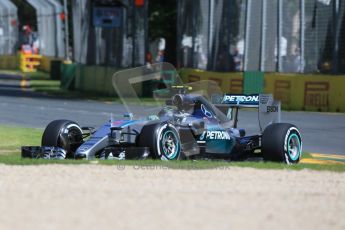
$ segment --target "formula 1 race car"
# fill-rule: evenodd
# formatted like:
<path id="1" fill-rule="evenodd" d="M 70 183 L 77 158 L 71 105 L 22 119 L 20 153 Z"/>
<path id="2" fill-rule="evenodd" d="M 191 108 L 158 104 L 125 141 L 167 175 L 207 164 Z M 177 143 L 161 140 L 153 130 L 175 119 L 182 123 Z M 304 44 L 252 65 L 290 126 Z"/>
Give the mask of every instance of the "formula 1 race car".
<path id="1" fill-rule="evenodd" d="M 161 63 L 122 71 L 113 74 L 113 84 L 116 92 L 127 110 L 124 115 L 112 114 L 109 122 L 97 129 L 89 127 L 81 128 L 76 122 L 67 120 L 56 120 L 47 125 L 42 137 L 42 146 L 22 146 L 22 157 L 52 159 L 63 159 L 67 158 L 82 159 L 114 159 L 118 160 L 131 159 L 145 159 L 149 157 L 155 159 L 168 160 L 205 158 L 210 159 L 243 160 L 253 157 L 261 157 L 265 160 L 289 163 L 298 163 L 301 157 L 302 149 L 301 135 L 297 127 L 291 124 L 280 123 L 280 102 L 273 99 L 272 95 L 264 94 L 243 95 L 233 94 L 224 94 L 216 83 L 211 81 L 202 81 L 183 84 L 174 67 L 167 63 Z M 258 122 L 261 132 L 255 135 L 246 135 L 246 130 L 238 128 L 238 112 L 240 108 L 253 108 L 258 110 Z"/>

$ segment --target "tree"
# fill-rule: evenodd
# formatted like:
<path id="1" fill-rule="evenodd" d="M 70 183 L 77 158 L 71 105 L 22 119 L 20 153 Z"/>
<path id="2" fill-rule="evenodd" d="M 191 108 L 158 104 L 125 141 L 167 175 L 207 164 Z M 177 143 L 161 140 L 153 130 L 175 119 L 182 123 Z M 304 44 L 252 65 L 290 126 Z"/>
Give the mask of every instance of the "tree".
<path id="1" fill-rule="evenodd" d="M 151 42 L 158 38 L 162 37 L 166 39 L 166 53 L 165 57 L 167 62 L 176 63 L 176 52 L 177 30 L 177 16 L 176 18 L 177 10 L 177 0 L 168 0 L 164 1 L 164 3 L 160 0 L 149 0 L 149 13 L 148 11 L 149 19 L 149 38 L 150 42 Z"/>

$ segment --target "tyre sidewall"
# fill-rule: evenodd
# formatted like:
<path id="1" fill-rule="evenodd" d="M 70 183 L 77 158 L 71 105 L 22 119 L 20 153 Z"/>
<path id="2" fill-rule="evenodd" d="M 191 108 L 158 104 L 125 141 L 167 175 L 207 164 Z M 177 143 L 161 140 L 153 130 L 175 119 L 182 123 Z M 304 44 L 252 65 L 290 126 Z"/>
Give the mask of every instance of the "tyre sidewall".
<path id="1" fill-rule="evenodd" d="M 284 140 L 284 155 L 285 163 L 290 164 L 298 163 L 300 159 L 302 154 L 301 149 L 302 151 L 302 145 L 301 136 L 298 130 L 294 125 L 287 130 Z M 298 157 L 294 159 L 293 160 L 291 156 L 289 153 L 289 140 L 291 137 L 294 134 L 298 136 L 299 144 L 299 150 Z"/>
<path id="2" fill-rule="evenodd" d="M 181 155 L 181 143 L 179 133 L 175 126 L 172 126 L 174 125 L 168 123 L 164 123 L 156 130 L 155 151 L 157 156 L 156 157 L 163 160 L 175 160 L 180 159 Z M 163 141 L 164 135 L 165 135 L 170 132 L 173 134 L 177 141 L 176 144 L 176 150 L 173 156 L 169 156 L 164 152 L 163 145 Z"/>

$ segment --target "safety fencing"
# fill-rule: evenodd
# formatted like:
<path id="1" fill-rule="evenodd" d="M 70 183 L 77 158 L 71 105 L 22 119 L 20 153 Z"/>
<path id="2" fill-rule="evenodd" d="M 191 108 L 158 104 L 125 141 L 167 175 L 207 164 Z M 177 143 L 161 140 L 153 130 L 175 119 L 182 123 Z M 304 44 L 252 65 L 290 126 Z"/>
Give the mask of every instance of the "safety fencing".
<path id="1" fill-rule="evenodd" d="M 328 73 L 345 73 L 345 1 L 341 0 L 215 0 L 178 0 L 177 14 L 178 24 L 178 43 L 177 54 L 179 67 L 204 69 L 203 70 L 228 72 L 233 71 L 251 71 L 297 73 L 323 72 Z"/>
<path id="2" fill-rule="evenodd" d="M 272 93 L 276 99 L 281 100 L 283 109 L 292 110 L 322 111 L 339 112 L 345 112 L 345 91 L 342 89 L 345 84 L 345 76 L 323 75 L 294 74 L 268 73 L 264 77 L 264 93 Z M 218 83 L 218 84 L 224 92 L 231 93 L 242 93 L 244 90 L 244 76 L 240 73 L 223 73 L 213 72 L 191 69 L 180 69 L 180 75 L 184 82 L 190 82 L 202 80 L 212 80 Z"/>
<path id="3" fill-rule="evenodd" d="M 61 16 L 63 13 L 63 7 L 59 1 L 51 0 L 27 0 L 28 3 L 34 8 L 36 12 L 37 26 L 37 37 L 36 41 L 41 54 L 46 56 L 61 57 L 61 58 L 65 56 L 65 44 L 63 32 L 63 21 Z"/>
<path id="4" fill-rule="evenodd" d="M 0 55 L 11 55 L 15 53 L 18 40 L 18 27 L 17 29 L 18 23 L 17 8 L 11 1 L 7 0 L 1 0 L 0 3 Z"/>
<path id="5" fill-rule="evenodd" d="M 77 63 L 89 65 L 102 65 L 111 66 L 119 68 L 124 68 L 132 66 L 140 66 L 145 64 L 145 56 L 148 49 L 148 1 L 135 1 L 131 0 L 113 1 L 76 0 L 74 0 L 72 4 L 73 35 L 74 41 L 74 59 Z"/>

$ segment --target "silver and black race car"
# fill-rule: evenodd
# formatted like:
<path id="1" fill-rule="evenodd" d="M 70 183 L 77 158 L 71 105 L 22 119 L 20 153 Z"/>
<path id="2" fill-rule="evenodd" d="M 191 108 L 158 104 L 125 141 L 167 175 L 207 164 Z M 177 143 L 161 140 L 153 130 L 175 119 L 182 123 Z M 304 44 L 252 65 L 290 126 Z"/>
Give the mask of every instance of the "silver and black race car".
<path id="1" fill-rule="evenodd" d="M 166 63 L 161 63 L 117 72 L 113 77 L 113 85 L 126 110 L 125 115 L 113 114 L 108 122 L 98 129 L 87 127 L 80 127 L 76 122 L 67 120 L 56 120 L 47 125 L 42 137 L 42 146 L 22 146 L 22 157 L 52 159 L 63 159 L 67 158 L 78 159 L 114 159 L 118 160 L 131 159 L 145 159 L 149 157 L 154 159 L 169 160 L 206 158 L 211 159 L 242 160 L 255 157 L 262 157 L 263 160 L 289 163 L 298 163 L 302 153 L 302 142 L 301 135 L 297 127 L 291 124 L 280 123 L 280 102 L 273 99 L 272 95 L 262 94 L 247 95 L 223 94 L 216 82 L 202 81 L 183 84 L 174 67 Z M 242 108 L 253 108 L 258 110 L 258 124 L 261 131 L 255 135 L 246 135 L 246 131 L 238 127 L 238 111 Z"/>

